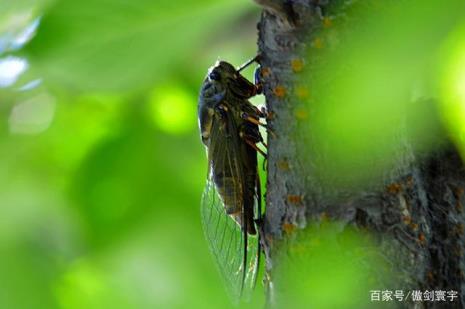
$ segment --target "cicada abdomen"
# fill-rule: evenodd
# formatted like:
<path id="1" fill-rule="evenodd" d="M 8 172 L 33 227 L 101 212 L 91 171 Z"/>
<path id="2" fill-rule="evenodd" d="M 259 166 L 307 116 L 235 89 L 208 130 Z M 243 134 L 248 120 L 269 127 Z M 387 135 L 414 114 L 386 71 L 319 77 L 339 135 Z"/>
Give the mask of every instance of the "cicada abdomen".
<path id="1" fill-rule="evenodd" d="M 260 253 L 257 225 L 261 218 L 261 197 L 257 163 L 257 143 L 262 141 L 258 126 L 258 120 L 261 114 L 247 99 L 257 93 L 257 87 L 242 76 L 231 64 L 221 61 L 211 68 L 203 84 L 199 99 L 199 124 L 202 140 L 207 148 L 208 166 L 208 178 L 201 205 L 202 223 L 208 243 L 232 297 L 237 300 L 246 288 L 249 292 L 255 283 L 258 268 Z"/>

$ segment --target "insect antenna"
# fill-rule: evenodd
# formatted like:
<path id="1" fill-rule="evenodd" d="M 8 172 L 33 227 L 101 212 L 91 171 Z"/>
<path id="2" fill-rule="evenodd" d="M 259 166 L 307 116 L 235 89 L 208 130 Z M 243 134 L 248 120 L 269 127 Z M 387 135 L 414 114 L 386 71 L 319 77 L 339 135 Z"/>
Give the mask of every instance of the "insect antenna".
<path id="1" fill-rule="evenodd" d="M 237 69 L 237 72 L 240 72 L 246 68 L 254 62 L 258 62 L 260 57 L 258 54 L 257 56 L 256 56 L 248 61 L 242 65 Z"/>

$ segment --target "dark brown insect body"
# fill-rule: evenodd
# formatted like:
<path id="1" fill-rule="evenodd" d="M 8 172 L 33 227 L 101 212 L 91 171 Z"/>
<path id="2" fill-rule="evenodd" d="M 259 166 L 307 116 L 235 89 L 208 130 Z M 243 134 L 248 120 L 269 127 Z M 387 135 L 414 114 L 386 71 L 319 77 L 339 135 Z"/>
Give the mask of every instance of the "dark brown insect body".
<path id="1" fill-rule="evenodd" d="M 208 241 L 223 275 L 229 284 L 234 294 L 238 294 L 234 276 L 241 272 L 240 295 L 246 278 L 248 258 L 248 235 L 257 235 L 256 224 L 261 217 L 260 196 L 260 185 L 257 164 L 257 148 L 255 144 L 262 141 L 258 126 L 262 113 L 247 100 L 259 92 L 259 87 L 247 80 L 229 63 L 220 60 L 212 67 L 203 83 L 200 94 L 198 107 L 199 125 L 202 141 L 207 148 L 209 168 L 208 180 L 202 203 L 202 211 L 203 225 Z M 229 267 L 238 256 L 243 258 L 237 263 L 238 270 L 233 266 Z M 257 240 L 257 261 L 259 256 L 259 245 Z M 228 216 L 234 220 L 233 226 Z"/>

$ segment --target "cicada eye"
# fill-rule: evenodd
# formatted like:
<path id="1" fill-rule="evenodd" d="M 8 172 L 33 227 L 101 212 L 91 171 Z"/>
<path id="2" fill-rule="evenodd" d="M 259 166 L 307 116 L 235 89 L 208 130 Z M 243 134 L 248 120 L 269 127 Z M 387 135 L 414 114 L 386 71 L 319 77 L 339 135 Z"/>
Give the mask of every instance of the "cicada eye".
<path id="1" fill-rule="evenodd" d="M 209 75 L 209 79 L 212 80 L 219 81 L 220 79 L 220 74 L 218 72 L 214 71 L 212 71 Z"/>

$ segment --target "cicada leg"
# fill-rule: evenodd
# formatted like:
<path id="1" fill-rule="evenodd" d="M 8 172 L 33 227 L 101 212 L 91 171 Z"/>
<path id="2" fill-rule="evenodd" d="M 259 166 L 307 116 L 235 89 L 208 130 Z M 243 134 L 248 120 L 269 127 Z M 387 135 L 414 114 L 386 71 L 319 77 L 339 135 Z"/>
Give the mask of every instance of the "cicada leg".
<path id="1" fill-rule="evenodd" d="M 262 94 L 263 92 L 263 83 L 262 76 L 261 65 L 257 66 L 254 72 L 254 82 L 256 89 L 256 93 L 258 94 Z"/>
<path id="2" fill-rule="evenodd" d="M 244 139 L 246 143 L 262 155 L 263 155 L 266 160 L 267 156 L 265 152 L 259 148 L 258 147 L 256 144 L 251 141 L 247 139 Z"/>
<path id="3" fill-rule="evenodd" d="M 241 116 L 243 119 L 247 121 L 256 125 L 262 126 L 262 127 L 266 128 L 267 132 L 271 134 L 274 137 L 272 138 L 276 138 L 276 134 L 271 130 L 267 124 L 260 122 L 257 118 L 253 117 L 248 114 L 244 112 L 243 112 Z M 263 117 L 261 112 L 257 109 L 257 114 L 259 117 Z M 267 149 L 267 145 L 264 143 L 262 139 L 260 141 Z"/>
<path id="4" fill-rule="evenodd" d="M 261 63 L 260 62 L 261 57 L 260 54 L 257 54 L 255 57 L 249 60 L 245 63 L 240 66 L 237 70 L 237 72 L 240 72 L 246 68 L 250 65 L 255 62 L 257 63 Z"/>
<path id="5" fill-rule="evenodd" d="M 249 113 L 244 112 L 241 114 L 241 118 L 250 122 L 257 125 L 261 126 L 265 128 L 267 128 L 267 125 L 263 123 L 262 123 L 257 119 L 248 114 Z"/>
<path id="6" fill-rule="evenodd" d="M 262 143 L 263 143 L 263 139 L 258 130 L 254 129 L 253 129 L 249 126 L 245 124 L 240 127 L 239 131 L 239 135 L 248 145 L 261 154 L 266 158 L 268 158 L 267 157 L 266 153 L 261 150 L 256 144 L 261 142 Z"/>

